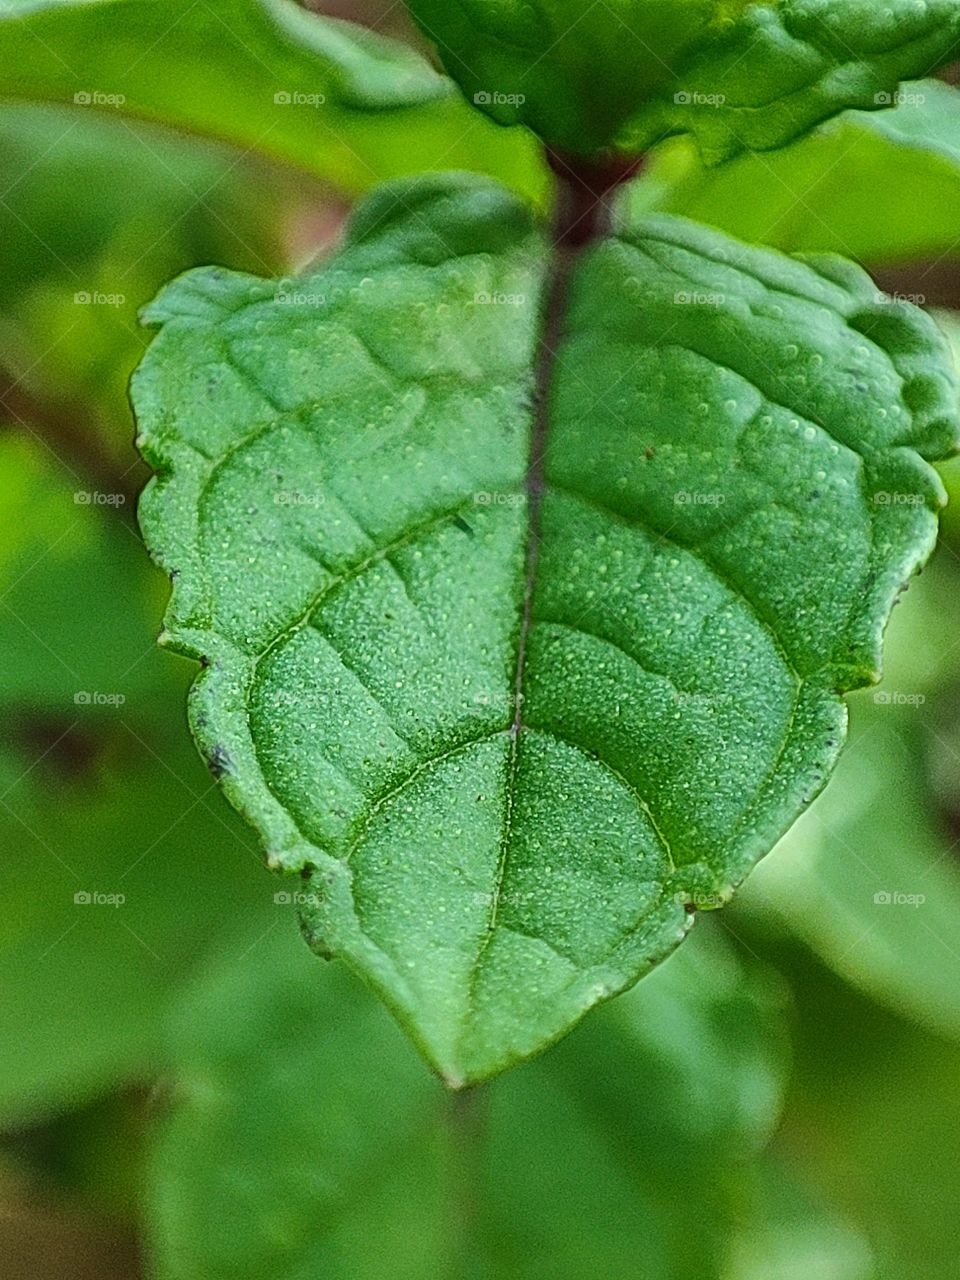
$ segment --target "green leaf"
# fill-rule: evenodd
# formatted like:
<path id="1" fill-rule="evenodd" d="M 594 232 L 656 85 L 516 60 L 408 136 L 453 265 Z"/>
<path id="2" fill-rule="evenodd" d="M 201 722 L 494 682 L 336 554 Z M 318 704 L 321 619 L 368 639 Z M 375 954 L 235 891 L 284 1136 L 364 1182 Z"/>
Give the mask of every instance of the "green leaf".
<path id="1" fill-rule="evenodd" d="M 12 383 L 31 400 L 19 416 L 46 417 L 58 451 L 72 458 L 82 450 L 131 480 L 133 430 L 126 386 L 146 344 L 136 314 L 166 280 L 191 266 L 219 260 L 239 269 L 273 273 L 286 268 L 286 228 L 310 193 L 296 191 L 289 175 L 242 160 L 227 150 L 98 113 L 22 104 L 0 104 L 0 239 L 6 248 L 0 263 L 0 363 Z"/>
<path id="2" fill-rule="evenodd" d="M 824 1204 L 821 1189 L 807 1186 L 792 1167 L 770 1156 L 750 1166 L 752 1176 L 746 1190 L 750 1196 L 748 1212 L 742 1213 L 725 1280 L 803 1280 L 878 1280 L 869 1244 L 853 1222 L 831 1205 Z"/>
<path id="3" fill-rule="evenodd" d="M 960 1126 L 960 1098 L 956 1086 L 960 1064 L 960 1047 L 882 1011 L 799 954 L 791 962 L 796 976 L 795 1054 L 789 1104 L 781 1132 L 792 1167 L 804 1171 L 858 1226 L 869 1243 L 874 1262 L 869 1280 L 886 1280 L 910 1274 L 915 1266 L 917 1241 L 925 1241 L 923 1272 L 925 1280 L 953 1280 L 960 1243 L 960 1221 L 942 1208 L 960 1199 L 960 1172 L 955 1161 L 936 1157 Z"/>
<path id="4" fill-rule="evenodd" d="M 960 1038 L 960 958 L 956 946 L 956 921 L 960 912 L 960 883 L 953 838 L 936 812 L 926 756 L 930 754 L 955 774 L 957 754 L 937 719 L 952 715 L 957 672 L 956 653 L 942 641 L 960 629 L 956 571 L 939 558 L 933 571 L 928 571 L 910 590 L 910 608 L 898 610 L 891 625 L 887 674 L 878 692 L 853 700 L 851 742 L 827 791 L 764 863 L 746 890 L 740 908 L 781 919 L 842 977 L 880 1002 L 921 1022 L 936 1034 Z"/>
<path id="5" fill-rule="evenodd" d="M 743 154 L 712 170 L 702 163 L 691 141 L 679 139 L 654 151 L 643 176 L 623 190 L 632 218 L 653 210 L 677 213 L 708 223 L 739 237 L 790 251 L 838 252 L 867 263 L 894 262 L 924 256 L 955 255 L 958 247 L 955 209 L 960 193 L 960 93 L 935 80 L 904 83 L 896 105 L 884 111 L 849 111 L 775 154 Z"/>
<path id="6" fill-rule="evenodd" d="M 149 1234 L 156 1279 L 299 1280 L 326 1274 L 353 1280 L 392 1274 L 406 1280 L 432 1280 L 446 1274 L 537 1280 L 594 1280 L 599 1275 L 648 1280 L 719 1280 L 726 1233 L 737 1211 L 740 1163 L 754 1156 L 777 1117 L 784 1070 L 783 1029 L 777 994 L 762 974 L 744 968 L 717 935 L 704 937 L 543 1060 L 469 1098 L 462 1130 L 446 1098 L 379 1007 L 337 968 L 322 972 L 296 940 L 275 934 L 247 962 L 211 973 L 178 1012 L 174 1035 L 175 1103 L 162 1125 L 149 1169 Z M 690 1202 L 696 1202 L 698 1250 L 689 1249 Z M 466 1241 L 454 1239 L 462 1211 L 469 1216 Z"/>
<path id="7" fill-rule="evenodd" d="M 943 536 L 947 543 L 955 549 L 960 545 L 960 471 L 960 459 L 955 457 L 938 467 L 948 495 L 948 503 L 943 524 Z M 938 326 L 945 335 L 952 356 L 955 369 L 960 373 L 960 312 L 938 309 L 932 312 Z"/>
<path id="8" fill-rule="evenodd" d="M 626 0 L 589 6 L 573 0 L 409 0 L 411 11 L 436 44 L 449 71 L 472 100 L 502 123 L 524 122 L 551 143 L 578 153 L 593 153 L 609 147 L 641 153 L 669 134 L 691 133 L 709 164 L 743 151 L 776 149 L 847 107 L 873 108 L 889 104 L 900 80 L 928 74 L 953 55 L 960 30 L 960 12 L 954 0 L 892 0 L 880 7 L 872 0 L 776 0 L 768 5 L 741 0 Z"/>
<path id="9" fill-rule="evenodd" d="M 105 505 L 75 502 L 71 479 L 58 475 L 45 453 L 7 434 L 0 442 L 3 523 L 0 532 L 0 646 L 5 667 L 0 712 L 4 730 L 0 762 L 0 1054 L 0 1125 L 20 1125 L 119 1085 L 149 1079 L 160 1063 L 161 1028 L 173 998 L 195 965 L 210 954 L 240 954 L 271 926 L 293 927 L 289 907 L 274 903 L 276 884 L 262 871 L 251 838 L 215 793 L 176 711 L 183 697 L 184 672 L 156 656 L 153 624 L 161 585 L 149 571 L 135 536 Z"/>
<path id="10" fill-rule="evenodd" d="M 534 198 L 542 198 L 546 179 L 531 139 L 519 132 L 506 138 L 463 104 L 452 85 L 405 45 L 350 24 L 306 12 L 290 0 L 80 0 L 4 0 L 0 5 L 0 96 L 64 104 L 80 115 L 94 110 L 149 121 L 222 142 L 289 165 L 355 194 L 383 178 L 442 166 L 490 172 Z"/>
<path id="11" fill-rule="evenodd" d="M 531 407 L 546 250 L 524 207 L 491 183 L 454 176 L 384 188 L 358 212 L 345 251 L 294 289 L 215 270 L 189 274 L 160 295 L 148 318 L 163 326 L 134 382 L 143 449 L 160 473 L 141 501 L 147 545 L 175 580 L 165 642 L 207 664 L 191 695 L 193 731 L 233 802 L 258 829 L 274 868 L 310 874 L 305 923 L 318 949 L 344 956 L 379 990 L 451 1085 L 482 1079 L 551 1043 L 596 1003 L 626 988 L 682 939 L 697 906 L 719 906 L 824 783 L 844 734 L 842 691 L 877 680 L 882 628 L 896 593 L 933 546 L 942 485 L 920 456 L 941 457 L 955 448 L 957 387 L 940 333 L 924 314 L 881 298 L 862 272 L 838 260 L 790 261 L 674 219 L 657 218 L 596 247 L 577 265 L 541 422 Z"/>

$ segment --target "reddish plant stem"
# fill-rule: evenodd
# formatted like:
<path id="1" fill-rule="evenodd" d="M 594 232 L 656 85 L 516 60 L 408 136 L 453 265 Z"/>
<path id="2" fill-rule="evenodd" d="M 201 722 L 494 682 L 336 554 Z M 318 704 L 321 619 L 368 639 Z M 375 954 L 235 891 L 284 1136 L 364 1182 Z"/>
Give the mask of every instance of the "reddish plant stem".
<path id="1" fill-rule="evenodd" d="M 586 159 L 547 149 L 547 159 L 558 179 L 552 238 L 553 257 L 542 319 L 542 333 L 537 357 L 535 411 L 526 482 L 528 505 L 528 538 L 524 606 L 515 683 L 515 709 L 512 768 L 521 721 L 524 668 L 539 550 L 545 455 L 549 429 L 550 390 L 563 333 L 570 274 L 579 251 L 608 232 L 611 219 L 609 197 L 612 191 L 636 173 L 641 162 L 638 158 L 610 158 Z"/>
<path id="2" fill-rule="evenodd" d="M 618 187 L 638 174 L 643 162 L 643 157 L 606 156 L 593 158 L 578 156 L 548 148 L 546 153 L 547 161 L 557 180 L 558 185 L 554 227 L 554 245 L 558 249 L 576 250 L 606 234 L 610 224 L 610 197 Z"/>

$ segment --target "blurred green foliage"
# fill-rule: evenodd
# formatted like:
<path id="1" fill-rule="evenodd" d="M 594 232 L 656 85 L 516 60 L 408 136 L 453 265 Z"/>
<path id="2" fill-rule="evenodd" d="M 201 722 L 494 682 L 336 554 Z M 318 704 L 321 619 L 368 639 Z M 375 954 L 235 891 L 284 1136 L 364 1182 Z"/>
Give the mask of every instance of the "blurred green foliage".
<path id="1" fill-rule="evenodd" d="M 884 111 L 848 111 L 777 152 L 746 154 L 714 169 L 706 167 L 689 140 L 672 140 L 654 152 L 643 180 L 630 185 L 625 194 L 634 214 L 650 209 L 682 213 L 741 237 L 787 250 L 836 252 L 874 265 L 926 255 L 957 254 L 956 200 L 960 189 L 960 96 L 953 88 L 934 80 L 904 82 L 894 105 Z"/>
<path id="2" fill-rule="evenodd" d="M 128 114 L 73 105 L 72 93 L 97 88 L 89 38 L 57 34 L 58 7 L 0 4 L 1 91 L 26 100 L 0 104 L 0 724 L 0 1278 L 14 1280 L 197 1280 L 413 1277 L 657 1280 L 955 1280 L 960 1252 L 959 838 L 960 832 L 960 523 L 951 515 L 937 560 L 894 614 L 884 685 L 854 701 L 852 742 L 836 779 L 735 906 L 699 923 L 682 953 L 555 1048 L 477 1097 L 459 1117 L 387 1016 L 349 976 L 309 954 L 255 847 L 197 758 L 182 717 L 187 666 L 153 647 L 167 587 L 143 554 L 131 515 L 140 476 L 124 388 L 145 342 L 135 316 L 167 277 L 210 260 L 266 274 L 294 270 L 312 218 L 335 222 L 343 196 L 371 180 L 367 165 L 466 165 L 495 173 L 492 124 L 452 143 L 461 104 L 421 70 L 425 102 L 388 107 L 397 132 L 361 165 L 319 145 L 306 114 L 264 158 L 239 151 L 273 123 L 272 102 L 240 116 L 221 143 L 193 138 L 185 115 L 163 121 L 160 97 Z M 678 143 L 659 153 L 629 199 L 696 215 L 786 249 L 829 246 L 873 263 L 905 260 L 918 294 L 933 257 L 957 253 L 956 161 L 960 136 L 954 101 L 932 86 L 922 110 L 847 116 L 782 152 L 702 173 Z M 193 38 L 195 82 L 223 31 L 199 6 L 180 36 L 140 50 L 144 86 L 171 85 Z M 519 136 L 509 159 L 517 188 L 543 195 L 544 169 Z M 120 49 L 124 6 L 115 0 L 96 41 Z M 37 37 L 81 69 L 70 79 Z M 464 1155 L 455 1134 L 474 1131 L 480 1153 Z M 76 294 L 124 296 L 121 303 L 75 301 Z M 234 93 L 225 65 L 209 81 Z M 3 28 L 36 10 L 39 25 Z M 957 466 L 943 474 L 960 497 Z"/>
<path id="3" fill-rule="evenodd" d="M 201 1275 L 243 1278 L 396 1275 L 412 1280 L 446 1274 L 539 1278 L 629 1275 L 640 1257 L 647 1278 L 724 1276 L 727 1233 L 736 1222 L 743 1162 L 762 1146 L 778 1113 L 786 1046 L 780 985 L 762 971 L 748 971 L 717 931 L 706 928 L 701 939 L 645 982 L 586 1022 L 549 1055 L 494 1082 L 484 1096 L 445 1097 L 386 1013 L 337 965 L 321 976 L 306 951 L 285 933 L 238 965 L 221 966 L 184 1005 L 171 1036 L 179 1092 L 161 1129 L 152 1175 L 157 1274 L 174 1280 Z M 483 1107 L 484 1140 L 468 1172 L 458 1167 L 456 1110 Z M 451 1252 L 450 1219 L 468 1213 L 474 1249 L 463 1259 Z M 701 1250 L 686 1248 L 695 1225 Z M 254 1224 L 238 1234 L 237 1221 Z"/>
<path id="4" fill-rule="evenodd" d="M 117 118 L 83 110 L 11 103 L 0 106 L 0 167 L 3 197 L 0 203 L 0 365 L 17 390 L 10 407 L 29 419 L 39 415 L 68 437 L 69 456 L 93 453 L 112 474 L 123 475 L 133 462 L 125 385 L 148 340 L 137 320 L 137 310 L 165 281 L 195 262 L 224 256 L 253 270 L 278 270 L 283 264 L 284 225 L 307 196 L 309 184 L 282 173 L 273 178 L 254 162 L 205 143 L 197 144 Z"/>

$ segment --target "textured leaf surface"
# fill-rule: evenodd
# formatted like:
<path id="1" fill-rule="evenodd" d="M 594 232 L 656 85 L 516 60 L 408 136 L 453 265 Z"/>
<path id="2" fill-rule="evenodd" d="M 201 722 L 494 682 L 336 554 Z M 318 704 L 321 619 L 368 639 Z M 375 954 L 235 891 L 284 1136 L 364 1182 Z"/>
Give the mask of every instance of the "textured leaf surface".
<path id="1" fill-rule="evenodd" d="M 458 1131 L 449 1102 L 380 1008 L 337 968 L 323 972 L 296 939 L 275 934 L 243 963 L 209 975 L 178 1015 L 171 1058 L 178 1085 L 151 1162 L 149 1211 L 157 1280 L 307 1280 L 323 1273 L 354 1280 L 390 1275 L 417 1280 L 452 1274 L 511 1280 L 593 1280 L 600 1274 L 635 1280 L 720 1280 L 729 1229 L 739 1215 L 743 1161 L 756 1155 L 777 1117 L 784 1065 L 782 1016 L 763 974 L 743 967 L 718 936 L 705 932 L 627 998 L 604 1011 L 557 1050 L 472 1100 L 481 1113 Z M 459 1196 L 469 1204 L 470 1226 L 463 1258 L 456 1243 Z M 689 1249 L 689 1204 L 696 1197 L 699 1250 Z M 456 1150 L 474 1140 L 475 1154 Z"/>
<path id="2" fill-rule="evenodd" d="M 531 403 L 544 246 L 523 207 L 493 184 L 454 177 L 393 186 L 364 205 L 340 257 L 299 285 L 299 305 L 268 283 L 217 271 L 191 273 L 162 294 L 149 316 L 163 327 L 134 383 L 144 451 L 161 472 L 142 499 L 142 523 L 153 552 L 175 580 L 166 642 L 208 663 L 192 694 L 193 728 L 231 798 L 259 829 L 274 867 L 309 873 L 304 919 L 317 948 L 348 957 L 393 1006 L 433 1063 L 456 1085 L 491 1074 L 553 1041 L 595 1003 L 625 988 L 681 940 L 696 906 L 718 906 L 823 784 L 844 735 L 843 691 L 878 678 L 881 630 L 895 594 L 932 546 L 942 485 L 920 456 L 940 457 L 954 448 L 956 387 L 938 330 L 922 313 L 880 300 L 865 275 L 835 259 L 795 262 L 669 218 L 652 219 L 591 251 L 577 267 L 539 439 Z"/>
<path id="3" fill-rule="evenodd" d="M 543 170 L 530 139 L 520 132 L 505 137 L 463 103 L 452 84 L 405 45 L 354 25 L 307 12 L 290 0 L 15 0 L 0 3 L 0 94 L 15 98 L 64 104 L 77 113 L 98 111 L 146 120 L 215 139 L 300 169 L 350 192 L 363 191 L 385 177 L 439 167 L 459 167 L 489 172 L 536 199 L 544 190 Z"/>
<path id="4" fill-rule="evenodd" d="M 952 55 L 960 32 L 960 9 L 955 0 L 893 0 L 880 6 L 873 0 L 780 0 L 766 5 L 739 0 L 627 0 L 591 5 L 567 0 L 410 0 L 409 6 L 468 96 L 504 124 L 522 120 L 553 144 L 587 154 L 611 146 L 639 153 L 671 133 L 691 133 L 710 163 L 742 151 L 776 149 L 847 107 L 874 108 L 888 102 L 900 79 L 927 75 Z"/>
<path id="5" fill-rule="evenodd" d="M 623 191 L 635 216 L 654 210 L 676 213 L 702 221 L 746 240 L 768 244 L 786 251 L 830 251 L 871 264 L 958 253 L 956 218 L 952 215 L 960 194 L 960 92 L 940 82 L 930 80 L 905 82 L 896 105 L 882 111 L 849 111 L 775 154 L 746 154 L 711 169 L 703 164 L 690 140 L 680 138 L 654 151 L 643 176 Z"/>

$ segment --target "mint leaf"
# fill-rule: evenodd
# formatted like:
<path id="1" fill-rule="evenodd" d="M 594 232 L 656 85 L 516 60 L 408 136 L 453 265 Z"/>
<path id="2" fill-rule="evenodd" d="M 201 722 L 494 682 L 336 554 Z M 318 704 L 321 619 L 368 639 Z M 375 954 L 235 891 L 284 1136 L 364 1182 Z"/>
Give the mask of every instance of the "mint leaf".
<path id="1" fill-rule="evenodd" d="M 640 153 L 675 132 L 693 134 L 709 164 L 745 150 L 769 150 L 782 146 L 846 107 L 874 108 L 889 104 L 900 80 L 928 74 L 954 54 L 960 31 L 960 11 L 953 0 L 892 0 L 880 7 L 871 0 L 781 0 L 767 5 L 738 0 L 640 0 L 585 6 L 564 0 L 541 0 L 534 5 L 514 0 L 409 0 L 409 7 L 470 99 L 502 123 L 523 122 L 556 146 L 587 155 L 610 147 Z"/>
<path id="2" fill-rule="evenodd" d="M 63 105 L 79 116 L 91 111 L 148 121 L 226 143 L 324 179 L 349 193 L 364 191 L 383 178 L 440 166 L 488 171 L 535 199 L 544 195 L 544 170 L 530 140 L 520 133 L 506 138 L 463 104 L 451 83 L 405 45 L 348 23 L 307 12 L 291 0 L 83 0 L 8 0 L 0 6 L 0 95 Z"/>
<path id="3" fill-rule="evenodd" d="M 531 407 L 546 249 L 525 208 L 493 183 L 454 176 L 391 185 L 361 207 L 345 250 L 323 270 L 289 286 L 213 270 L 186 275 L 163 293 L 147 317 L 163 326 L 134 382 L 144 453 L 161 472 L 143 497 L 142 526 L 153 553 L 175 580 L 165 641 L 206 663 L 190 704 L 196 738 L 232 800 L 259 830 L 274 868 L 305 874 L 303 919 L 317 949 L 344 956 L 379 990 L 447 1081 L 457 1086 L 495 1073 L 556 1039 L 593 1005 L 627 987 L 682 939 L 697 906 L 718 906 L 823 785 L 844 736 L 843 691 L 878 679 L 882 628 L 894 598 L 933 545 L 943 486 L 925 462 L 955 449 L 957 387 L 940 333 L 924 314 L 882 298 L 859 270 L 834 258 L 797 262 L 671 218 L 653 218 L 596 247 L 577 266 L 540 416 Z"/>
<path id="4" fill-rule="evenodd" d="M 651 210 L 678 213 L 710 224 L 739 237 L 790 251 L 834 251 L 870 264 L 895 263 L 923 256 L 956 255 L 956 223 L 951 211 L 960 192 L 960 94 L 953 88 L 935 80 L 905 82 L 889 110 L 846 112 L 775 154 L 744 154 L 714 168 L 703 165 L 691 140 L 680 138 L 654 151 L 642 177 L 622 191 L 634 217 Z"/>
<path id="5" fill-rule="evenodd" d="M 323 972 L 294 938 L 275 932 L 243 961 L 210 971 L 178 1012 L 171 1038 L 175 1101 L 159 1125 L 147 1190 L 156 1280 L 215 1276 L 223 1280 L 284 1280 L 326 1274 L 363 1280 L 389 1273 L 411 1280 L 432 1280 L 451 1271 L 451 1194 L 470 1200 L 469 1272 L 496 1280 L 633 1276 L 642 1256 L 644 1280 L 720 1280 L 729 1233 L 742 1216 L 741 1190 L 749 1165 L 777 1118 L 784 1073 L 784 1029 L 777 988 L 739 961 L 719 935 L 705 933 L 629 997 L 604 1011 L 555 1052 L 469 1101 L 479 1114 L 465 1134 L 457 1131 L 442 1092 L 370 996 L 338 969 Z M 696 1197 L 701 1258 L 689 1251 L 689 1203 Z M 463 1186 L 457 1166 L 475 1162 L 474 1186 Z M 472 1127 L 477 1151 L 463 1154 Z M 541 1241 L 532 1260 L 529 1241 Z"/>

